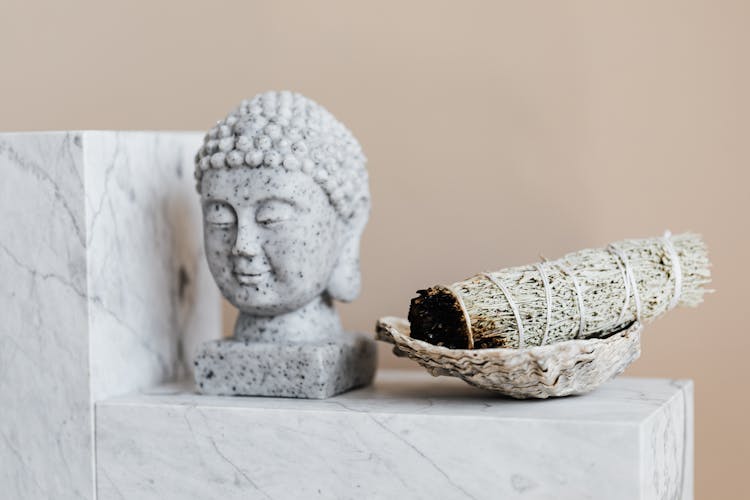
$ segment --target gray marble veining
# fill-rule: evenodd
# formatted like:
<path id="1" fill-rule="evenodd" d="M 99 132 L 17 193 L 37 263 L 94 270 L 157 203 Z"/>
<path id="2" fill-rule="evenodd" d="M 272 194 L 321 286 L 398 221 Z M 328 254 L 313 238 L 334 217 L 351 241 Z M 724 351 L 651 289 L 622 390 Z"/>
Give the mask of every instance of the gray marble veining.
<path id="1" fill-rule="evenodd" d="M 643 435 L 652 438 L 640 440 L 644 455 L 641 472 L 642 498 L 672 499 L 693 498 L 694 494 L 693 476 L 694 472 L 694 442 L 692 437 L 694 425 L 694 398 L 692 384 L 684 381 L 672 381 L 672 385 L 678 392 L 666 404 L 665 411 L 654 412 L 644 424 L 645 431 Z"/>
<path id="2" fill-rule="evenodd" d="M 82 135 L 78 133 L 49 133 L 45 134 L 0 134 L 0 255 L 0 303 L 2 307 L 0 326 L 0 400 L 3 406 L 0 415 L 0 485 L 6 498 L 93 498 L 92 421 L 90 414 L 87 324 L 84 177 L 82 154 Z"/>
<path id="3" fill-rule="evenodd" d="M 197 343 L 220 336 L 220 301 L 203 256 L 200 209 L 193 204 L 192 153 L 201 140 L 198 134 L 146 132 L 33 132 L 0 134 L 0 278 L 0 300 L 3 316 L 0 325 L 0 398 L 4 403 L 0 418 L 0 496 L 11 498 L 94 498 L 93 402 L 190 374 L 189 352 Z"/>
<path id="4" fill-rule="evenodd" d="M 96 400 L 191 374 L 191 356 L 197 345 L 207 339 L 218 338 L 221 334 L 218 292 L 206 265 L 202 241 L 201 209 L 194 202 L 192 158 L 199 136 L 194 133 L 89 132 L 84 136 L 86 173 L 86 212 L 87 256 L 92 384 L 92 396 Z"/>
<path id="5" fill-rule="evenodd" d="M 188 385 L 168 385 L 143 393 L 108 400 L 97 404 L 99 498 L 235 498 L 501 498 L 605 498 L 609 499 L 692 498 L 692 382 L 620 377 L 588 395 L 541 402 L 511 400 L 467 386 L 459 381 L 415 372 L 380 372 L 373 386 L 323 400 L 307 401 L 279 398 L 229 398 L 194 394 Z"/>

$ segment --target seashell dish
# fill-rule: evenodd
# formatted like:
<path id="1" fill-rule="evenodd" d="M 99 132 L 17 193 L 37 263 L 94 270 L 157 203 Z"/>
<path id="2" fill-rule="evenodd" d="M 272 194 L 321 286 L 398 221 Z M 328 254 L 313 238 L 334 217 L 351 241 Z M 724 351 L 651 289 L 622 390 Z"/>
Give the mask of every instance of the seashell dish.
<path id="1" fill-rule="evenodd" d="M 411 338 L 409 321 L 395 317 L 384 317 L 377 321 L 376 338 L 394 345 L 393 351 L 395 355 L 412 359 L 424 367 L 433 376 L 447 375 L 460 378 L 472 386 L 500 393 L 518 399 L 536 398 L 540 399 L 587 393 L 621 373 L 640 356 L 640 334 L 643 326 L 636 321 L 628 327 L 605 338 L 575 339 L 547 345 L 521 348 L 451 349 Z"/>

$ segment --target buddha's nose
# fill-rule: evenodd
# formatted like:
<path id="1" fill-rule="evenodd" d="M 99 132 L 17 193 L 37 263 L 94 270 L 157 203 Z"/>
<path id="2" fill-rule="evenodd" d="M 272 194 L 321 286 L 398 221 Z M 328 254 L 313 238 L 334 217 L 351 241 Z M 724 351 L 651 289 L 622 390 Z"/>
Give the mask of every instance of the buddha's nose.
<path id="1" fill-rule="evenodd" d="M 258 227 L 252 222 L 239 223 L 236 240 L 231 252 L 233 256 L 240 256 L 250 258 L 257 256 L 262 252 L 261 239 L 261 235 Z"/>

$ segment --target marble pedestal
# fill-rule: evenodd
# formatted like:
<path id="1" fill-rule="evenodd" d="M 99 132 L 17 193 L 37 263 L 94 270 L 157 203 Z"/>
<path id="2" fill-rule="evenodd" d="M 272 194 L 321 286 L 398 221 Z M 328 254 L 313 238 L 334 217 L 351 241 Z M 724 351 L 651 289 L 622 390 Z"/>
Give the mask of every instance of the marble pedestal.
<path id="1" fill-rule="evenodd" d="M 221 334 L 220 297 L 205 263 L 202 240 L 202 217 L 193 179 L 193 158 L 201 140 L 201 133 L 81 132 L 0 133 L 0 388 L 0 497 L 11 499 L 86 499 L 95 497 L 93 402 L 189 375 L 189 357 L 195 345 Z"/>
<path id="2" fill-rule="evenodd" d="M 376 364 L 376 346 L 372 339 L 361 334 L 347 334 L 330 340 L 313 343 L 289 343 L 283 344 L 250 342 L 231 339 L 207 342 L 200 347 L 194 361 L 194 369 L 197 390 L 203 394 L 269 396 L 318 399 L 326 398 L 353 388 L 369 384 L 375 372 Z"/>
<path id="3" fill-rule="evenodd" d="M 321 401 L 274 398 L 235 398 L 195 395 L 191 383 L 167 386 L 98 403 L 96 415 L 98 498 L 181 499 L 392 498 L 554 499 L 693 499 L 693 387 L 690 381 L 620 377 L 583 396 L 537 401 L 517 401 L 489 394 L 451 378 L 435 378 L 415 372 L 379 372 L 375 385 Z"/>

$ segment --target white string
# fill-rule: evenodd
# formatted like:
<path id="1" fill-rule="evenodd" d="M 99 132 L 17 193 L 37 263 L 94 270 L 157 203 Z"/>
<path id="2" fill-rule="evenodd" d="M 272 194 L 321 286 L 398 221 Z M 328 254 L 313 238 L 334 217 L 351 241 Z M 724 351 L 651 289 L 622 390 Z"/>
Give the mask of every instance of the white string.
<path id="1" fill-rule="evenodd" d="M 542 263 L 534 264 L 539 273 L 544 285 L 546 300 L 546 320 L 544 333 L 540 345 L 545 345 L 547 342 L 551 318 L 552 300 L 550 284 Z"/>
<path id="2" fill-rule="evenodd" d="M 578 333 L 575 338 L 580 338 L 584 331 L 584 308 L 582 292 L 578 281 L 576 277 L 567 266 L 566 266 L 561 262 L 556 263 L 571 279 L 574 285 L 576 292 L 577 301 L 579 310 L 579 329 Z"/>
<path id="3" fill-rule="evenodd" d="M 458 303 L 463 315 L 465 323 L 467 327 L 467 343 L 468 349 L 474 349 L 474 344 L 472 328 L 470 318 L 464 302 L 461 295 L 458 290 L 458 289 L 451 286 L 445 286 L 455 297 Z"/>
<path id="4" fill-rule="evenodd" d="M 616 324 L 618 326 L 623 324 L 625 315 L 628 310 L 629 306 L 630 294 L 630 281 L 627 274 L 625 269 L 621 263 L 621 260 L 618 255 L 614 253 L 611 249 L 607 249 L 612 253 L 615 258 L 615 261 L 621 274 L 622 279 L 625 290 L 625 296 L 624 303 L 617 321 Z"/>
<path id="5" fill-rule="evenodd" d="M 672 264 L 672 268 L 675 282 L 675 286 L 673 296 L 667 309 L 670 310 L 677 306 L 680 298 L 682 285 L 682 271 L 678 255 L 671 241 L 671 233 L 668 229 L 664 234 L 663 240 L 665 249 L 669 255 Z"/>
<path id="6" fill-rule="evenodd" d="M 519 335 L 519 348 L 525 348 L 524 330 L 518 307 L 506 286 L 488 273 L 482 273 L 484 277 L 485 277 L 498 287 L 502 291 L 512 310 L 517 324 Z"/>
<path id="7" fill-rule="evenodd" d="M 641 303 L 637 286 L 637 283 L 635 279 L 634 274 L 627 258 L 623 252 L 612 244 L 607 247 L 607 250 L 615 254 L 622 262 L 632 290 L 636 307 L 636 319 L 640 324 L 641 320 Z"/>

